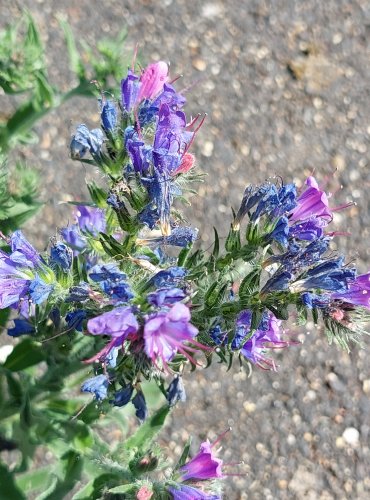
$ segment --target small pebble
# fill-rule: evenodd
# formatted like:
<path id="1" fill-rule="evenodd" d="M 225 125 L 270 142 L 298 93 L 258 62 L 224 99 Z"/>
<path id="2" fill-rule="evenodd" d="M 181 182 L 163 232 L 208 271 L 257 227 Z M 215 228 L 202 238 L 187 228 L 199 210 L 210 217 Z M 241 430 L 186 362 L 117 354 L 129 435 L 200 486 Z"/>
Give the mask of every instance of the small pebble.
<path id="1" fill-rule="evenodd" d="M 342 436 L 345 442 L 351 446 L 355 446 L 358 445 L 359 441 L 360 434 L 358 430 L 356 428 L 352 427 L 347 427 L 344 432 Z"/>

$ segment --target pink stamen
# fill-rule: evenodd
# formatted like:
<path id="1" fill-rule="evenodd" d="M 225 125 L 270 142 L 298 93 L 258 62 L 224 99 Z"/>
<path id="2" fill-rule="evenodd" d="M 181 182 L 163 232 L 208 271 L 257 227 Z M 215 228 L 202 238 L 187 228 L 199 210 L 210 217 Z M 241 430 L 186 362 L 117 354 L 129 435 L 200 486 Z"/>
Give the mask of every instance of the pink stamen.
<path id="1" fill-rule="evenodd" d="M 183 77 L 183 75 L 179 75 L 177 76 L 172 80 L 169 82 L 171 85 L 181 78 Z"/>

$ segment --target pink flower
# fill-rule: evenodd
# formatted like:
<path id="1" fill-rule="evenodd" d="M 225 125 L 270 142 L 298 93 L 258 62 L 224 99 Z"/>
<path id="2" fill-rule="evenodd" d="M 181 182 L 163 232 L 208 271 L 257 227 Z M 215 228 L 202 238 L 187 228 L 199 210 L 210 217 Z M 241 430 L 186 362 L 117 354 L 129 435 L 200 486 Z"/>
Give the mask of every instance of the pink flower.
<path id="1" fill-rule="evenodd" d="M 184 342 L 190 342 L 203 348 L 202 345 L 193 340 L 199 331 L 190 322 L 191 316 L 188 307 L 181 303 L 176 303 L 168 310 L 158 312 L 149 316 L 145 324 L 144 329 L 145 353 L 156 365 L 159 359 L 165 368 L 167 367 L 167 362 L 171 360 L 178 352 L 184 355 L 191 361 L 195 363 L 189 354 L 185 350 Z M 186 350 L 195 351 L 196 349 L 186 346 Z"/>
<path id="2" fill-rule="evenodd" d="M 163 90 L 164 85 L 168 80 L 168 65 L 162 61 L 158 61 L 160 62 L 150 64 L 147 68 L 145 68 L 140 78 L 141 85 L 139 91 L 137 102 L 140 102 L 145 99 L 152 99 Z"/>

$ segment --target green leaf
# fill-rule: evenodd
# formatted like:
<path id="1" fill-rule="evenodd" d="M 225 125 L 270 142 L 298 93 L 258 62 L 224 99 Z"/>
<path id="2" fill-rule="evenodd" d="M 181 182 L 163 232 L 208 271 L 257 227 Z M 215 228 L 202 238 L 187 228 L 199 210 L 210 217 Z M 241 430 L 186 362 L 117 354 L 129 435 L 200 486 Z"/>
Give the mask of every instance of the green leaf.
<path id="1" fill-rule="evenodd" d="M 108 490 L 108 492 L 114 494 L 133 493 L 133 489 L 135 488 L 135 484 L 131 484 L 117 486 Z"/>
<path id="2" fill-rule="evenodd" d="M 163 426 L 167 416 L 170 412 L 170 408 L 167 404 L 158 410 L 154 415 L 147 419 L 143 425 L 141 425 L 135 433 L 125 441 L 123 448 L 128 452 L 132 451 L 134 449 L 143 449 L 149 446 L 149 445 L 156 435 L 159 433 Z"/>
<path id="3" fill-rule="evenodd" d="M 107 207 L 107 202 L 106 202 L 108 195 L 106 191 L 102 188 L 98 186 L 95 182 L 90 182 L 92 183 L 87 183 L 87 187 L 89 191 L 91 198 L 95 204 L 99 207 L 103 209 Z"/>
<path id="4" fill-rule="evenodd" d="M 5 327 L 9 319 L 10 315 L 10 308 L 0 309 L 0 328 Z M 1 222 L 0 225 L 1 227 Z"/>
<path id="5" fill-rule="evenodd" d="M 22 492 L 18 488 L 14 480 L 13 476 L 6 467 L 6 466 L 1 463 L 0 464 L 0 500 L 26 500 L 26 498 Z"/>
<path id="6" fill-rule="evenodd" d="M 92 497 L 93 492 L 94 494 L 94 480 L 91 480 L 76 493 L 74 495 L 71 500 L 90 500 Z"/>
<path id="7" fill-rule="evenodd" d="M 187 460 L 188 458 L 189 453 L 192 439 L 189 437 L 186 444 L 185 445 L 183 451 L 177 464 L 175 468 L 175 470 L 176 470 L 183 466 Z"/>
<path id="8" fill-rule="evenodd" d="M 219 254 L 219 247 L 220 249 L 219 238 L 218 233 L 215 227 L 214 228 L 214 236 L 215 238 L 213 250 L 212 254 L 214 258 L 217 258 Z"/>
<path id="9" fill-rule="evenodd" d="M 64 33 L 65 38 L 70 62 L 71 69 L 78 77 L 80 81 L 86 79 L 86 72 L 84 66 L 77 50 L 74 36 L 70 27 L 68 23 L 60 19 L 59 22 Z"/>
<path id="10" fill-rule="evenodd" d="M 35 365 L 39 363 L 45 359 L 41 344 L 36 343 L 31 339 L 27 338 L 20 343 L 14 348 L 12 352 L 7 358 L 3 366 L 8 369 L 14 372 L 20 371 Z"/>
<path id="11" fill-rule="evenodd" d="M 29 494 L 31 491 L 45 489 L 46 484 L 45 482 L 45 478 L 50 476 L 50 475 L 54 467 L 50 465 L 45 467 L 36 469 L 21 475 L 17 477 L 16 482 L 17 486 L 22 490 L 27 492 Z"/>

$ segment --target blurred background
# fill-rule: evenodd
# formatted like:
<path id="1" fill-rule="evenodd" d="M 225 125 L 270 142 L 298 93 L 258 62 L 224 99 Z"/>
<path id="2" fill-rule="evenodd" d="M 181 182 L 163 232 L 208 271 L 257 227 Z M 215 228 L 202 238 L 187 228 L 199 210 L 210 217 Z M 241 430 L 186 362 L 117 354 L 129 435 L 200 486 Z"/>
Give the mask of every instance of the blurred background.
<path id="1" fill-rule="evenodd" d="M 336 215 L 337 228 L 351 234 L 334 240 L 333 247 L 358 260 L 359 272 L 368 272 L 370 257 L 369 237 L 370 63 L 370 4 L 368 0 L 290 0 L 232 0 L 218 1 L 196 0 L 122 0 L 118 1 L 26 0 L 21 2 L 0 0 L 1 28 L 20 19 L 22 9 L 28 9 L 39 29 L 44 44 L 51 83 L 66 93 L 77 84 L 76 76 L 71 70 L 60 20 L 68 23 L 84 60 L 90 58 L 83 41 L 93 48 L 101 37 L 116 39 L 124 28 L 127 33 L 122 55 L 129 62 L 135 46 L 139 43 L 139 58 L 142 63 L 162 59 L 171 62 L 171 76 L 183 75 L 176 88 L 187 88 L 188 114 L 209 113 L 192 147 L 199 169 L 208 176 L 186 214 L 188 221 L 199 229 L 204 246 L 211 244 L 215 225 L 224 236 L 228 229 L 232 207 L 237 208 L 246 185 L 277 176 L 300 185 L 311 173 L 333 193 L 333 206 L 352 200 L 357 204 Z M 334 346 L 329 347 L 322 331 L 314 330 L 309 326 L 298 335 L 302 344 L 275 354 L 280 366 L 277 374 L 255 369 L 250 378 L 236 367 L 227 374 L 217 366 L 185 378 L 189 402 L 173 411 L 171 424 L 160 438 L 175 453 L 179 453 L 189 434 L 194 435 L 194 450 L 205 437 L 213 439 L 231 425 L 233 430 L 225 437 L 221 454 L 226 462 L 245 462 L 228 470 L 239 475 L 226 480 L 225 499 L 366 499 L 370 497 L 370 387 L 369 338 L 365 352 L 355 347 L 349 355 Z M 93 99 L 75 97 L 45 116 L 34 126 L 39 143 L 14 148 L 10 154 L 9 164 L 19 158 L 39 171 L 41 194 L 45 207 L 25 225 L 25 233 L 41 250 L 71 216 L 70 208 L 59 201 L 86 199 L 84 177 L 96 174 L 69 159 L 68 141 L 76 126 L 84 121 L 91 129 L 99 125 L 98 105 Z M 0 94 L 0 115 L 3 120 L 12 115 L 20 97 Z"/>

